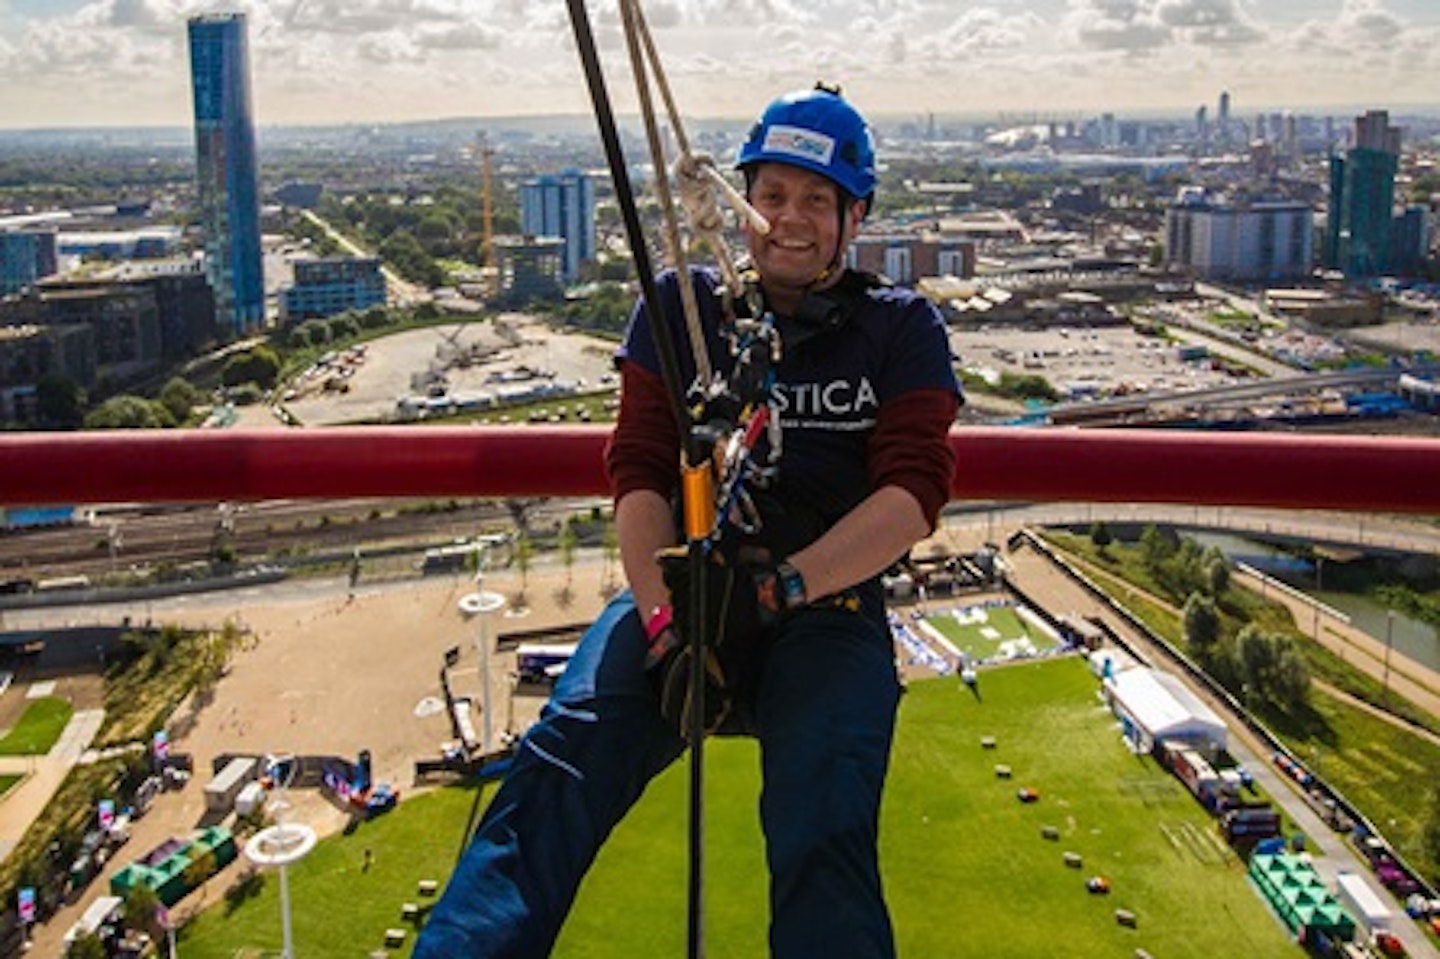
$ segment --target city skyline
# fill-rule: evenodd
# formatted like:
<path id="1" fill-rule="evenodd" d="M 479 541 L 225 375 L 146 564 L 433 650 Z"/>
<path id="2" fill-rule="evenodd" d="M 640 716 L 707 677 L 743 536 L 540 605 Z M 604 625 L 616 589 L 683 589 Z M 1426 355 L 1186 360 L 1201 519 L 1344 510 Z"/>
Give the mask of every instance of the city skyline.
<path id="1" fill-rule="evenodd" d="M 1221 91 L 1230 92 L 1236 118 L 1279 107 L 1327 112 L 1365 106 L 1440 107 L 1440 7 L 1431 0 L 1022 0 L 959 3 L 945 0 L 840 0 L 818 6 L 787 0 L 650 0 L 643 4 L 682 110 L 696 117 L 748 117 L 775 93 L 823 78 L 839 82 L 872 115 L 964 115 L 1188 112 L 1206 104 L 1213 117 Z M 256 121 L 266 126 L 587 113 L 589 108 L 564 5 L 513 0 L 253 0 L 0 0 L 0 127 L 175 126 L 187 123 L 189 93 L 185 57 L 185 18 L 210 11 L 243 10 L 250 21 Z M 634 96 L 612 1 L 589 4 L 617 110 L 632 109 Z"/>

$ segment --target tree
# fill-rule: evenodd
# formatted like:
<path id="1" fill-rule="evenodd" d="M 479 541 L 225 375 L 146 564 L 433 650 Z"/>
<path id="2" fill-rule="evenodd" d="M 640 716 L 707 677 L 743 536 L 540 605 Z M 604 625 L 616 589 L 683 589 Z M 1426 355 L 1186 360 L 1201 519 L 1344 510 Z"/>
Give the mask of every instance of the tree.
<path id="1" fill-rule="evenodd" d="M 1106 523 L 1099 521 L 1092 526 L 1089 534 L 1092 543 L 1101 555 L 1106 555 L 1107 547 L 1114 541 Z"/>
<path id="2" fill-rule="evenodd" d="M 142 882 L 135 882 L 125 893 L 123 905 L 125 922 L 128 927 L 147 932 L 154 939 L 158 939 L 161 932 L 157 914 L 162 904 L 155 890 Z"/>
<path id="3" fill-rule="evenodd" d="M 105 945 L 96 933 L 90 932 L 81 932 L 67 948 L 65 954 L 66 959 L 107 959 L 108 954 Z"/>
<path id="4" fill-rule="evenodd" d="M 361 327 L 354 314 L 347 311 L 331 318 L 328 323 L 331 340 L 338 341 L 358 336 Z"/>
<path id="5" fill-rule="evenodd" d="M 1293 640 L 1287 637 L 1275 637 L 1277 645 L 1273 673 L 1271 680 L 1271 691 L 1277 701 L 1287 709 L 1307 701 L 1310 684 L 1310 675 L 1308 665 Z"/>
<path id="6" fill-rule="evenodd" d="M 437 265 L 413 234 L 406 230 L 401 229 L 390 234 L 380 245 L 378 251 L 381 257 L 389 263 L 406 278 L 414 282 L 435 286 L 442 285 L 445 277 L 444 270 Z"/>
<path id="7" fill-rule="evenodd" d="M 1236 638 L 1235 653 L 1237 672 L 1252 694 L 1261 696 L 1280 709 L 1287 710 L 1304 701 L 1308 694 L 1310 678 L 1308 668 L 1292 640 L 1285 636 L 1265 633 L 1251 623 L 1243 628 Z"/>
<path id="8" fill-rule="evenodd" d="M 557 538 L 557 547 L 566 572 L 566 588 L 569 589 L 573 580 L 573 569 L 577 539 L 571 520 L 568 516 L 562 523 Z"/>
<path id="9" fill-rule="evenodd" d="M 82 424 L 86 399 L 85 392 L 79 385 L 65 377 L 48 373 L 36 381 L 37 410 L 41 426 L 53 429 L 76 429 Z"/>
<path id="10" fill-rule="evenodd" d="M 123 394 L 111 398 L 84 417 L 84 425 L 86 429 L 153 428 L 170 428 L 176 426 L 176 422 L 168 409 L 160 403 L 129 394 Z"/>
<path id="11" fill-rule="evenodd" d="M 521 576 L 521 587 L 515 599 L 515 606 L 522 608 L 526 606 L 526 596 L 528 585 L 528 573 L 533 557 L 533 548 L 529 534 L 522 528 L 517 534 L 514 543 L 513 558 Z"/>
<path id="12" fill-rule="evenodd" d="M 231 357 L 222 369 L 221 378 L 223 384 L 227 386 L 235 386 L 245 383 L 255 383 L 266 390 L 275 384 L 281 367 L 281 362 L 274 350 L 264 345 L 260 345 Z"/>
<path id="13" fill-rule="evenodd" d="M 1179 538 L 1171 529 L 1150 525 L 1143 530 L 1140 540 L 1141 555 L 1146 568 L 1152 572 L 1158 569 L 1163 562 L 1175 554 L 1179 548 Z"/>
<path id="14" fill-rule="evenodd" d="M 1228 587 L 1230 579 L 1230 566 L 1224 556 L 1208 558 L 1204 569 L 1207 590 L 1210 596 L 1219 598 Z"/>
<path id="15" fill-rule="evenodd" d="M 1183 611 L 1183 632 L 1187 647 L 1195 657 L 1204 665 L 1212 659 L 1215 648 L 1221 637 L 1221 620 L 1212 599 L 1199 593 L 1192 593 L 1185 603 Z"/>
<path id="16" fill-rule="evenodd" d="M 177 423 L 184 423 L 189 417 L 192 408 L 204 402 L 205 394 L 181 376 L 171 377 L 162 388 L 158 396 L 158 401 L 166 408 Z"/>
<path id="17" fill-rule="evenodd" d="M 204 897 L 203 892 L 206 880 L 216 872 L 218 865 L 214 851 L 204 847 L 197 847 L 198 851 L 186 866 L 183 875 L 185 882 L 190 889 L 202 888 L 202 902 Z"/>

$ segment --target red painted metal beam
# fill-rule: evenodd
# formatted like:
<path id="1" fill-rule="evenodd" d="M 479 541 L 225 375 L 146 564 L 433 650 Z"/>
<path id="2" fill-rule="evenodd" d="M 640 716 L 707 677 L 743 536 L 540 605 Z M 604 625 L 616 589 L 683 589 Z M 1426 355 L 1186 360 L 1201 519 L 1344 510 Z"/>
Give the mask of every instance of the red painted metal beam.
<path id="1" fill-rule="evenodd" d="M 365 427 L 283 430 L 125 431 L 0 434 L 0 504 L 211 501 L 368 496 L 587 496 L 607 493 L 601 456 L 609 428 L 597 427 Z M 1074 502 L 1146 502 L 1382 511 L 1440 515 L 1440 440 L 1408 437 L 977 427 L 953 430 L 951 440 L 960 464 L 951 490 L 954 499 Z"/>

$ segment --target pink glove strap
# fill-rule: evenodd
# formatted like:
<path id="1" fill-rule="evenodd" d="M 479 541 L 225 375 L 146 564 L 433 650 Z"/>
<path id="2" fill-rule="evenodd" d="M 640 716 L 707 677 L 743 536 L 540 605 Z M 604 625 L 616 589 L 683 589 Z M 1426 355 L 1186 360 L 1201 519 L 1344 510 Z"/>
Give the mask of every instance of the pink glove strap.
<path id="1" fill-rule="evenodd" d="M 673 617 L 673 609 L 669 604 L 655 607 L 646 621 L 644 627 L 647 638 L 652 644 L 659 637 L 661 633 L 672 625 Z"/>

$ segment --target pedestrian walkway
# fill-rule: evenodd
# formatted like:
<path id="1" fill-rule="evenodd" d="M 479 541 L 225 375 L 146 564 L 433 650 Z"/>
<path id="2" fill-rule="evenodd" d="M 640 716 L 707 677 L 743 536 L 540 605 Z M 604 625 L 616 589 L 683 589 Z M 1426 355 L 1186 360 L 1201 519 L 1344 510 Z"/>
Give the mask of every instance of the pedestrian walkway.
<path id="1" fill-rule="evenodd" d="M 72 767 L 77 764 L 99 729 L 104 717 L 103 710 L 84 710 L 75 713 L 48 754 L 44 756 L 16 756 L 0 757 L 0 774 L 22 776 L 22 780 L 0 798 L 0 861 L 9 855 L 31 824 L 44 810 Z"/>

